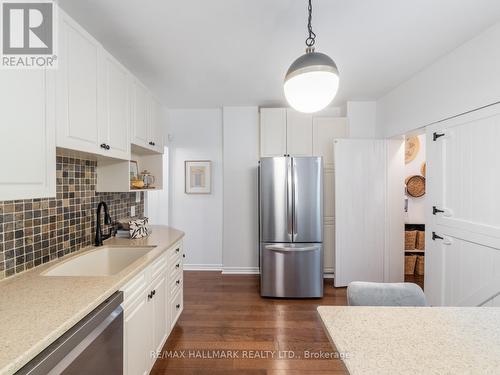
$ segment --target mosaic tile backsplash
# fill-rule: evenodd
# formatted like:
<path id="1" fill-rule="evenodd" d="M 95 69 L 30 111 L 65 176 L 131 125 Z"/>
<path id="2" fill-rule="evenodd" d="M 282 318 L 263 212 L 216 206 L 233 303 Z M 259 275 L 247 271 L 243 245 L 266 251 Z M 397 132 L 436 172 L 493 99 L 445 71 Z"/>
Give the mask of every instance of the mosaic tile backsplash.
<path id="1" fill-rule="evenodd" d="M 95 217 L 97 205 L 101 200 L 107 202 L 112 220 L 119 220 L 130 216 L 131 205 L 136 207 L 136 216 L 144 216 L 144 197 L 142 191 L 140 202 L 136 204 L 136 193 L 99 193 L 95 192 L 96 182 L 96 161 L 66 157 L 57 155 L 57 193 L 56 198 L 34 199 L 0 202 L 0 279 L 11 276 L 76 251 L 93 243 L 95 232 Z M 103 227 L 103 233 L 107 233 L 108 228 Z"/>

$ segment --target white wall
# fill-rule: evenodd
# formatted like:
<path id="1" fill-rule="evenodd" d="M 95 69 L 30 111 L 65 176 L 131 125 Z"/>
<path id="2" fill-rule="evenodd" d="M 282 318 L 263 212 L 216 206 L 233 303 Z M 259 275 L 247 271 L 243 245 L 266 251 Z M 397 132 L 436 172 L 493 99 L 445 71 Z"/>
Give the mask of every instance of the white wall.
<path id="1" fill-rule="evenodd" d="M 412 224 L 425 224 L 425 202 L 426 196 L 424 195 L 423 197 L 415 198 L 408 195 L 408 211 L 405 216 L 405 222 Z M 426 157 L 425 148 L 426 146 L 425 141 L 426 143 L 425 133 L 418 136 L 420 143 L 420 148 L 418 153 L 414 160 L 407 164 L 405 164 L 405 179 L 410 176 L 417 175 L 421 175 L 421 167 L 423 162 L 424 164 Z"/>
<path id="2" fill-rule="evenodd" d="M 349 138 L 375 138 L 376 134 L 376 102 L 372 101 L 349 101 L 347 104 L 347 116 L 349 123 Z"/>
<path id="3" fill-rule="evenodd" d="M 387 137 L 404 134 L 410 131 L 429 124 L 500 100 L 500 24 L 499 22 L 476 37 L 440 59 L 377 101 L 377 135 Z"/>
<path id="4" fill-rule="evenodd" d="M 169 117 L 171 140 L 170 145 L 171 167 L 171 207 L 170 222 L 172 226 L 186 232 L 185 247 L 186 256 L 185 269 L 222 269 L 222 227 L 223 188 L 222 179 L 222 114 L 220 109 L 179 109 L 169 111 Z M 212 194 L 206 195 L 193 195 L 185 194 L 184 177 L 184 164 L 185 160 L 212 160 Z"/>
<path id="5" fill-rule="evenodd" d="M 223 207 L 223 273 L 258 273 L 258 181 L 259 123 L 258 107 L 223 107 L 223 182 L 224 190 Z"/>

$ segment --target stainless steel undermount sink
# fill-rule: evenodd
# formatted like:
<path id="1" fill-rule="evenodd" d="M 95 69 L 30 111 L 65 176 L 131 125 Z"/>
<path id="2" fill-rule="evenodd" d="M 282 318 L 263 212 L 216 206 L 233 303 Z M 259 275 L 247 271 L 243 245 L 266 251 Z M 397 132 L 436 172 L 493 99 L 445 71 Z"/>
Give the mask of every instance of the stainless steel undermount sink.
<path id="1" fill-rule="evenodd" d="M 154 247 L 123 247 L 103 246 L 90 251 L 82 255 L 74 257 L 51 268 L 42 275 L 44 276 L 109 276 L 117 274 L 135 261 L 154 249 Z"/>

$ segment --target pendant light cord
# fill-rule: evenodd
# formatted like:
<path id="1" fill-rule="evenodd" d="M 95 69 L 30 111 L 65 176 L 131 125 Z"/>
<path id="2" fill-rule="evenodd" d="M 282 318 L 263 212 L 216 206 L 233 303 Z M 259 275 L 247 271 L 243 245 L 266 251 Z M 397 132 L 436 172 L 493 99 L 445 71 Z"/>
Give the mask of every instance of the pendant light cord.
<path id="1" fill-rule="evenodd" d="M 315 42 L 316 34 L 313 32 L 312 27 L 312 0 L 308 0 L 308 29 L 309 35 L 305 42 L 305 43 L 308 48 L 312 48 L 314 46 Z"/>

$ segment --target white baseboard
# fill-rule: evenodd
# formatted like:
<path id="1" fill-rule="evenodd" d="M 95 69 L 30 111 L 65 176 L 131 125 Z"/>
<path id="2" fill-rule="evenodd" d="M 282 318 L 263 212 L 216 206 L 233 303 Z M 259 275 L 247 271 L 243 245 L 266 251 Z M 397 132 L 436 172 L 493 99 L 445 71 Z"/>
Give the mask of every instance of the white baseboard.
<path id="1" fill-rule="evenodd" d="M 259 267 L 223 267 L 222 272 L 222 274 L 260 274 Z"/>
<path id="2" fill-rule="evenodd" d="M 259 267 L 223 267 L 223 265 L 217 264 L 184 264 L 183 269 L 186 271 L 219 271 L 223 274 L 228 275 L 256 275 L 260 274 Z M 329 272 L 329 270 L 325 270 L 324 277 L 326 279 L 333 279 L 334 277 L 333 272 Z"/>
<path id="3" fill-rule="evenodd" d="M 184 264 L 182 268 L 186 271 L 222 271 L 223 267 L 221 264 Z"/>

